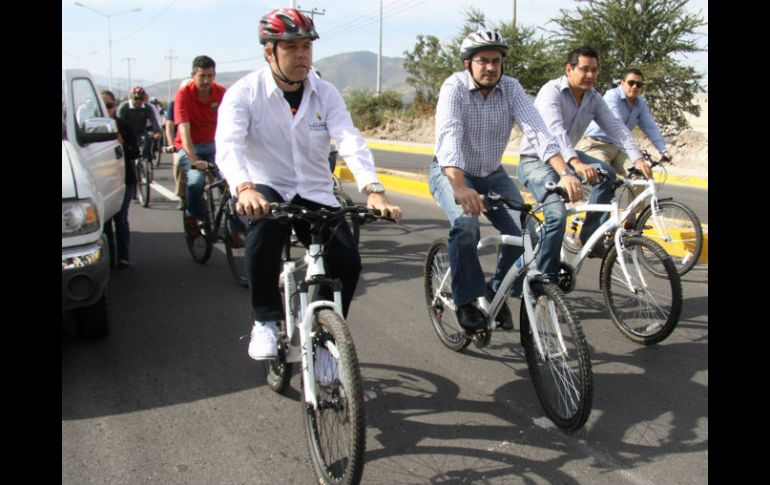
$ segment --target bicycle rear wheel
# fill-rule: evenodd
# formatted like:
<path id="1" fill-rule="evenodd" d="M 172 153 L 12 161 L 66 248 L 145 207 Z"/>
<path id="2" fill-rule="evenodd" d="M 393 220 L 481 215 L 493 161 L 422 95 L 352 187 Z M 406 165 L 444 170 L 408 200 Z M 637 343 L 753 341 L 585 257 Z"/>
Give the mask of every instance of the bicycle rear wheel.
<path id="1" fill-rule="evenodd" d="M 635 342 L 644 345 L 652 345 L 665 339 L 671 334 L 678 323 L 681 312 L 682 302 L 681 280 L 671 258 L 659 244 L 647 238 L 639 236 L 624 237 L 624 249 L 620 258 L 614 244 L 610 249 L 602 263 L 600 280 L 605 302 L 614 323 L 624 336 Z M 626 265 L 633 287 L 629 288 L 620 264 L 621 257 Z"/>
<path id="2" fill-rule="evenodd" d="M 151 183 L 148 166 L 150 162 L 143 157 L 141 157 L 135 161 L 137 184 L 137 194 L 139 202 L 143 207 L 147 207 L 149 204 L 150 182 Z"/>
<path id="3" fill-rule="evenodd" d="M 663 247 L 670 255 L 676 267 L 677 273 L 681 276 L 690 271 L 699 260 L 703 247 L 703 231 L 699 218 L 691 208 L 680 202 L 672 200 L 658 200 L 658 206 L 657 223 L 653 215 L 651 206 L 647 206 L 640 215 L 635 226 L 636 230 Z M 665 273 L 655 273 L 659 276 L 665 276 Z M 655 271 L 654 264 L 650 269 Z"/>
<path id="4" fill-rule="evenodd" d="M 306 404 L 304 411 L 305 430 L 309 441 L 310 455 L 316 477 L 321 484 L 359 484 L 362 475 L 365 446 L 365 420 L 363 388 L 358 361 L 351 336 L 342 317 L 327 308 L 317 311 L 313 341 L 313 357 L 315 361 L 315 374 L 318 409 Z M 324 359 L 318 351 L 325 347 L 328 359 Z M 324 365 L 319 365 L 319 359 L 323 360 Z"/>
<path id="5" fill-rule="evenodd" d="M 558 427 L 567 431 L 575 431 L 584 425 L 591 412 L 593 391 L 593 377 L 589 350 L 577 315 L 565 299 L 560 289 L 554 284 L 542 284 L 542 291 L 538 291 L 532 303 L 539 339 L 543 348 L 543 356 L 539 352 L 534 338 L 532 326 L 523 299 L 520 311 L 521 341 L 524 348 L 528 367 L 540 403 L 546 414 Z"/>
<path id="6" fill-rule="evenodd" d="M 463 350 L 470 344 L 472 340 L 458 322 L 455 311 L 450 308 L 445 308 L 445 301 L 453 301 L 451 286 L 451 274 L 447 279 L 443 287 L 440 286 L 445 276 L 450 270 L 446 240 L 441 239 L 434 242 L 429 248 L 424 269 L 424 280 L 425 296 L 428 310 L 433 327 L 441 342 L 447 347 L 455 351 Z"/>

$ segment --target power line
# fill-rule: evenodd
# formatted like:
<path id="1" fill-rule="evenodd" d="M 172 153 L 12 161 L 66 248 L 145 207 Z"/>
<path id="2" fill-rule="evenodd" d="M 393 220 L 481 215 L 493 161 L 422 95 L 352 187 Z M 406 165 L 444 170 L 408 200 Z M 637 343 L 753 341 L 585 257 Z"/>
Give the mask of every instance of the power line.
<path id="1" fill-rule="evenodd" d="M 379 12 L 359 18 L 357 22 L 355 20 L 350 23 L 340 27 L 331 30 L 331 34 L 327 33 L 324 38 L 328 40 L 346 35 L 354 31 L 379 21 Z M 422 0 L 417 2 L 411 3 L 407 0 L 406 4 L 395 7 L 391 7 L 388 12 L 383 14 L 383 18 L 389 18 L 405 12 L 414 8 L 426 2 L 428 0 Z"/>
<path id="2" fill-rule="evenodd" d="M 124 40 L 134 35 L 150 25 L 156 19 L 166 11 L 176 0 L 171 0 L 159 13 L 152 18 L 144 25 L 132 33 L 120 38 L 112 40 L 115 41 Z"/>

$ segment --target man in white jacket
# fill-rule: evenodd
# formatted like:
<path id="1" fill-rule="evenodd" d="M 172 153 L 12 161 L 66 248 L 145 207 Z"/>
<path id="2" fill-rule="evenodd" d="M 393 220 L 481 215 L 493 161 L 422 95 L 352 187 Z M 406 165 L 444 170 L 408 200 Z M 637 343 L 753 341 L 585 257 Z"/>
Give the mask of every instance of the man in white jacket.
<path id="1" fill-rule="evenodd" d="M 248 354 L 257 361 L 277 357 L 277 324 L 284 316 L 278 283 L 281 266 L 281 250 L 287 238 L 288 226 L 261 217 L 268 213 L 268 203 L 289 201 L 315 209 L 322 207 L 337 208 L 328 161 L 330 138 L 334 138 L 340 155 L 354 174 L 360 191 L 368 194 L 367 205 L 397 220 L 401 218 L 400 208 L 390 204 L 377 177 L 371 152 L 353 123 L 340 94 L 333 85 L 312 74 L 312 42 L 318 37 L 311 19 L 295 9 L 281 8 L 268 13 L 261 19 L 259 36 L 268 65 L 240 79 L 228 89 L 220 107 L 216 134 L 217 164 L 237 198 L 237 212 L 252 217 L 247 234 L 245 260 L 254 322 Z M 347 314 L 361 270 L 360 256 L 350 229 L 337 230 L 328 246 L 325 263 L 329 276 L 342 280 L 343 313 Z M 309 239 L 308 228 L 294 225 L 298 236 L 305 244 Z"/>

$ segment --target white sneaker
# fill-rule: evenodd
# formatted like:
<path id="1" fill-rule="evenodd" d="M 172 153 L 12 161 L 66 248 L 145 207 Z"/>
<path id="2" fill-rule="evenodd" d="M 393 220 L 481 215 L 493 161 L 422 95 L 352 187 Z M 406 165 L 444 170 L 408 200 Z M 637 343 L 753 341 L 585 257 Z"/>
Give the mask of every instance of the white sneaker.
<path id="1" fill-rule="evenodd" d="M 318 382 L 322 385 L 327 386 L 332 384 L 335 379 L 340 379 L 338 368 L 338 363 L 331 353 L 324 347 L 318 347 L 315 352 L 315 372 Z"/>
<path id="2" fill-rule="evenodd" d="M 275 322 L 267 322 L 263 323 L 256 320 L 251 333 L 251 338 L 248 349 L 248 353 L 250 357 L 256 360 L 264 360 L 275 359 L 277 356 L 277 344 L 278 330 Z"/>

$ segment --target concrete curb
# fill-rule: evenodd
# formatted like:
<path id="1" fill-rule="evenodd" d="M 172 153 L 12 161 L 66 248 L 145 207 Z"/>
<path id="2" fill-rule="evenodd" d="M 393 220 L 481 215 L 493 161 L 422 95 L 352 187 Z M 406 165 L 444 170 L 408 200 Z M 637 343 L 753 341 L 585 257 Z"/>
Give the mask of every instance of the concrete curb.
<path id="1" fill-rule="evenodd" d="M 708 176 L 694 170 L 675 167 L 667 167 L 667 173 L 664 175 L 657 171 L 653 174 L 656 181 L 677 185 L 708 190 Z M 413 153 L 427 155 L 434 155 L 434 147 L 429 144 L 409 142 L 378 140 L 380 139 L 366 139 L 368 146 L 373 149 L 406 153 Z M 506 151 L 503 156 L 502 161 L 504 164 L 516 166 L 519 160 L 519 156 L 516 152 Z"/>

